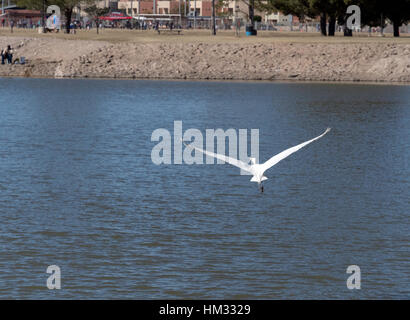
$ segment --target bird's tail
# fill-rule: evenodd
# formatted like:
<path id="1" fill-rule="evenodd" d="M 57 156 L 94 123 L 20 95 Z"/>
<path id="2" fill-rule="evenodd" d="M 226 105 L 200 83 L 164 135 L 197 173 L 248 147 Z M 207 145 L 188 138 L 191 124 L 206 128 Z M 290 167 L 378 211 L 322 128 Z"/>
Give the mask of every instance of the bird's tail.
<path id="1" fill-rule="evenodd" d="M 259 181 L 259 178 L 255 176 L 254 175 L 250 181 L 253 182 L 261 183 L 262 182 L 268 180 L 268 178 L 264 176 L 262 176 L 262 177 Z"/>

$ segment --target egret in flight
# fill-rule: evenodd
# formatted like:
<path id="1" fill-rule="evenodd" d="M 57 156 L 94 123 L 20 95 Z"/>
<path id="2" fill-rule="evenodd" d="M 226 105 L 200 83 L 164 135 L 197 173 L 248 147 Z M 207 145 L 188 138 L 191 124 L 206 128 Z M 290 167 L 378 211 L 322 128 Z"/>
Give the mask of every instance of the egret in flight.
<path id="1" fill-rule="evenodd" d="M 310 140 L 288 149 L 274 156 L 264 163 L 262 164 L 257 164 L 255 158 L 250 158 L 250 162 L 246 163 L 237 159 L 223 155 L 204 150 L 194 146 L 188 145 L 184 142 L 187 147 L 191 148 L 211 157 L 218 159 L 237 167 L 253 175 L 252 179 L 249 181 L 258 183 L 259 190 L 263 193 L 263 181 L 269 180 L 264 175 L 265 171 L 269 169 L 275 165 L 279 162 L 302 148 L 307 145 L 321 138 L 329 132 L 332 128 L 327 128 L 325 132 L 319 136 Z"/>

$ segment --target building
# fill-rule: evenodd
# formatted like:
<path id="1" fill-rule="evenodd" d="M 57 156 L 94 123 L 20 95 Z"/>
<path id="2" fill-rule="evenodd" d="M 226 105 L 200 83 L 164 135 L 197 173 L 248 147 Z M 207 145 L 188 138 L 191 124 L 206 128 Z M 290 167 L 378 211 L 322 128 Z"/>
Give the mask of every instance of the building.
<path id="1" fill-rule="evenodd" d="M 135 16 L 139 14 L 181 14 L 182 16 L 199 17 L 212 17 L 212 0 L 132 0 L 118 0 L 116 3 L 118 10 L 122 11 L 129 15 Z M 222 19 L 229 19 L 234 21 L 238 18 L 245 22 L 248 20 L 248 11 L 249 11 L 247 2 L 240 0 L 230 0 L 222 7 L 218 8 L 217 16 Z M 280 12 L 268 13 L 255 10 L 255 16 L 261 16 L 261 23 L 266 23 L 288 25 L 296 22 L 296 18 L 289 15 L 285 15 Z M 108 6 L 110 2 L 108 0 L 104 1 L 100 1 L 100 6 L 103 5 Z"/>
<path id="2" fill-rule="evenodd" d="M 290 20 L 290 17 L 278 11 L 279 12 L 273 12 L 269 14 L 266 14 L 265 17 L 264 21 L 265 23 L 269 23 L 280 24 L 280 25 L 285 24 L 289 24 Z"/>
<path id="3" fill-rule="evenodd" d="M 5 9 L 5 14 L 0 17 L 0 22 L 2 27 L 6 27 L 10 26 L 10 22 L 13 21 L 15 27 L 27 28 L 31 28 L 34 26 L 40 25 L 42 20 L 42 15 L 41 11 L 37 10 L 30 10 L 15 8 L 13 9 Z"/>
<path id="4" fill-rule="evenodd" d="M 212 14 L 212 0 L 139 0 L 141 1 L 135 0 L 134 1 L 128 0 L 118 0 L 118 10 L 124 10 L 128 15 L 147 14 L 180 14 L 193 17 L 196 11 L 196 17 L 210 17 Z M 235 13 L 236 4 L 242 4 L 239 6 L 243 9 L 240 11 L 246 12 L 245 7 L 247 8 L 246 4 L 242 1 L 231 0 L 227 6 L 219 9 L 219 15 L 233 17 Z"/>
<path id="5" fill-rule="evenodd" d="M 179 13 L 179 5 L 178 1 L 174 1 L 170 0 L 166 1 L 162 0 L 142 0 L 138 1 L 120 0 L 118 2 L 118 10 L 124 10 L 126 14 L 130 15 L 135 16 L 139 14 L 174 14 Z"/>

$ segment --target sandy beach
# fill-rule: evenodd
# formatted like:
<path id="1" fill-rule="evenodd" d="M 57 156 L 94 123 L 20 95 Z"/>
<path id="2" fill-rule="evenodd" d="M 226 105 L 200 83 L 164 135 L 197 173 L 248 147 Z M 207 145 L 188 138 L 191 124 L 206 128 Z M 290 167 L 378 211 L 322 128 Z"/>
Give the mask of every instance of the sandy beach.
<path id="1" fill-rule="evenodd" d="M 33 32 L 25 32 L 10 34 L 0 33 L 0 46 L 12 45 L 16 51 L 15 58 L 25 56 L 27 63 L 23 65 L 0 65 L 0 76 L 26 77 L 73 78 L 174 79 L 247 80 L 290 80 L 313 81 L 357 81 L 399 83 L 410 82 L 410 39 L 376 38 L 357 37 L 348 39 L 339 36 L 332 39 L 326 39 L 316 36 L 289 36 L 264 34 L 253 38 L 245 37 L 237 38 L 227 33 L 214 38 L 207 35 L 185 33 L 181 36 L 159 36 L 153 32 L 142 35 L 135 31 L 104 31 L 102 35 L 97 36 L 84 33 L 76 35 L 37 35 Z M 120 36 L 116 32 L 124 32 Z"/>

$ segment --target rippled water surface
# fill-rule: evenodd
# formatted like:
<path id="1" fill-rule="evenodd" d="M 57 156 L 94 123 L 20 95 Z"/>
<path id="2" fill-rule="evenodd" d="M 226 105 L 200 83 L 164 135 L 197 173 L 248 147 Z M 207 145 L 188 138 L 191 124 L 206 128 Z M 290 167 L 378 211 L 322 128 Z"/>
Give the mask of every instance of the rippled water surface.
<path id="1" fill-rule="evenodd" d="M 0 79 L 0 298 L 253 298 L 257 299 L 308 298 L 410 298 L 410 168 L 410 86 L 392 86 L 316 84 L 76 80 Z M 183 129 L 232 128 L 260 128 L 260 155 L 262 162 L 284 149 L 316 136 L 329 126 L 334 129 L 327 136 L 295 154 L 268 171 L 264 195 L 260 194 L 248 176 L 239 176 L 239 170 L 228 165 L 154 165 L 151 160 L 151 133 L 158 128 L 165 128 L 173 132 L 173 120 L 183 120 Z M 350 291 L 346 286 L 348 265 L 360 265 L 362 276 L 362 290 Z M 57 265 L 61 268 L 62 290 L 48 290 L 46 285 L 48 265 Z"/>

